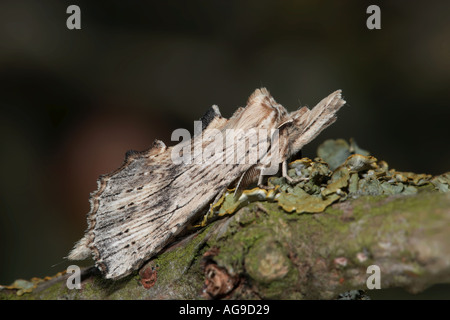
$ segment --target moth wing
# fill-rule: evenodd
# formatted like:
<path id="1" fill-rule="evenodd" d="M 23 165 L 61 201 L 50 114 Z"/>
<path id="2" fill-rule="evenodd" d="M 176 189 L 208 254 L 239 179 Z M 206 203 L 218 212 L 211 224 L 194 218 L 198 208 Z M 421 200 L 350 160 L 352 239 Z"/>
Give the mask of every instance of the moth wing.
<path id="1" fill-rule="evenodd" d="M 149 158 L 144 155 L 134 159 L 120 171 L 101 180 L 100 192 L 94 195 L 92 207 L 97 208 L 90 216 L 92 226 L 87 235 L 91 241 L 89 245 L 97 265 L 103 272 L 106 278 L 116 279 L 127 275 L 138 268 L 147 260 L 159 252 L 194 219 L 209 204 L 211 200 L 239 174 L 239 165 L 221 165 L 212 167 L 206 164 L 183 164 L 175 165 L 171 160 L 169 147 L 165 152 L 153 158 Z"/>
<path id="2" fill-rule="evenodd" d="M 335 122 L 337 118 L 336 114 L 341 107 L 347 102 L 342 99 L 342 94 L 341 90 L 337 90 L 322 100 L 311 110 L 306 107 L 304 107 L 297 111 L 291 113 L 290 115 L 293 120 L 295 125 L 290 134 L 290 140 L 292 144 L 290 150 L 290 154 L 295 154 L 305 145 L 312 141 L 317 135 L 330 125 Z"/>
<path id="3" fill-rule="evenodd" d="M 172 147 L 167 149 L 162 142 L 158 142 L 147 152 L 129 154 L 123 166 L 112 173 L 101 177 L 98 182 L 98 190 L 90 195 L 91 210 L 88 216 L 89 229 L 70 254 L 68 258 L 84 258 L 88 252 L 92 253 L 97 266 L 102 270 L 106 278 L 118 279 L 127 275 L 138 268 L 147 260 L 159 252 L 185 228 L 187 224 L 206 208 L 213 199 L 254 164 L 243 161 L 253 154 L 260 141 L 258 141 L 244 154 L 235 153 L 235 158 L 220 164 L 194 161 L 189 164 L 174 164 L 171 157 Z M 250 98 L 246 108 L 239 108 L 230 120 L 224 119 L 214 107 L 207 121 L 206 128 L 216 129 L 221 133 L 229 134 L 228 129 L 268 129 L 275 128 L 278 121 L 286 114 L 286 110 L 275 102 L 265 89 L 258 89 Z M 222 150 L 226 156 L 234 145 L 228 146 L 224 145 Z M 193 139 L 192 146 L 202 142 L 200 136 Z M 244 135 L 244 139 L 250 138 Z"/>

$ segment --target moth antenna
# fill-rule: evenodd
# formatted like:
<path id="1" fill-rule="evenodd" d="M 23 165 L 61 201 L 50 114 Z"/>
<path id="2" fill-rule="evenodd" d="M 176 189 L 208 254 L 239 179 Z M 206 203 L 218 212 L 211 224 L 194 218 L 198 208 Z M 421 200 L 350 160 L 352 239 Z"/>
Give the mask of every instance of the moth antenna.
<path id="1" fill-rule="evenodd" d="M 68 260 L 67 256 L 62 258 L 64 259 L 63 260 L 55 264 L 51 265 L 51 268 L 53 268 L 67 261 L 64 260 Z"/>

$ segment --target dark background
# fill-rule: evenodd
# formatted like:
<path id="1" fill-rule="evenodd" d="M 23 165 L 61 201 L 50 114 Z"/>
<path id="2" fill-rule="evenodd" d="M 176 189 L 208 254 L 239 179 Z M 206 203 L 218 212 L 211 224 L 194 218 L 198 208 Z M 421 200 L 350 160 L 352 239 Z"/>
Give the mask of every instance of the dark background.
<path id="1" fill-rule="evenodd" d="M 424 1 L 420 2 L 390 1 L 214 1 L 50 1 L 1 0 L 0 8 L 0 284 L 8 284 L 17 278 L 52 275 L 70 265 L 62 259 L 82 235 L 86 227 L 85 216 L 89 209 L 88 194 L 96 188 L 96 178 L 119 167 L 128 149 L 147 149 L 156 137 L 170 145 L 170 135 L 175 128 L 193 129 L 193 123 L 213 104 L 218 104 L 224 116 L 229 117 L 237 107 L 242 106 L 255 88 L 265 86 L 290 112 L 304 105 L 312 106 L 336 89 L 342 89 L 348 104 L 339 114 L 339 120 L 303 150 L 305 156 L 314 157 L 317 146 L 327 138 L 355 138 L 359 145 L 398 170 L 438 174 L 449 171 L 450 29 L 450 1 Z M 381 9 L 381 30 L 366 29 L 367 6 L 377 3 Z M 72 3 L 81 7 L 81 30 L 68 30 L 66 9 Z"/>

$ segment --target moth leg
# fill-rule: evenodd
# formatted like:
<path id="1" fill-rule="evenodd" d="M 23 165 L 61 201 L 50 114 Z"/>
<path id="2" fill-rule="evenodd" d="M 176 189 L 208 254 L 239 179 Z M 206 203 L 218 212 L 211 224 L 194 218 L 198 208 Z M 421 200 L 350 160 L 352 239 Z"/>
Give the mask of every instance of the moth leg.
<path id="1" fill-rule="evenodd" d="M 262 171 L 261 171 L 259 176 L 258 181 L 257 183 L 258 187 L 262 188 L 263 186 L 263 178 Z"/>
<path id="2" fill-rule="evenodd" d="M 263 173 L 264 169 L 260 169 L 260 173 L 258 179 L 257 186 L 262 189 L 269 190 L 276 188 L 274 187 L 276 186 L 271 186 L 265 185 L 263 184 L 264 180 L 264 175 Z"/>
<path id="3" fill-rule="evenodd" d="M 288 167 L 287 160 L 284 160 L 282 164 L 282 175 L 287 181 L 287 182 L 291 184 L 295 184 L 302 181 L 309 180 L 309 178 L 303 177 L 291 178 L 288 174 Z"/>

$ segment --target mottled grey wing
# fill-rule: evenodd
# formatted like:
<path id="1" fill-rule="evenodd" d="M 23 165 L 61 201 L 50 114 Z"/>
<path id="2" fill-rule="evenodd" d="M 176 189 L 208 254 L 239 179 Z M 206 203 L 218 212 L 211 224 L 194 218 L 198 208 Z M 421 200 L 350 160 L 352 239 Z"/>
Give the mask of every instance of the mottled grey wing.
<path id="1" fill-rule="evenodd" d="M 174 164 L 171 158 L 171 148 L 166 148 L 162 142 L 157 141 L 149 151 L 130 155 L 122 167 L 108 175 L 100 177 L 98 190 L 91 195 L 91 210 L 88 216 L 89 228 L 84 238 L 80 240 L 69 255 L 69 259 L 83 259 L 92 252 L 96 264 L 108 278 L 116 279 L 127 275 L 138 268 L 147 260 L 159 252 L 178 234 L 183 231 L 187 224 L 222 191 L 253 165 L 239 160 L 254 152 L 256 146 L 250 146 L 245 154 L 236 155 L 238 161 L 233 163 L 212 164 L 207 162 L 186 164 Z M 273 128 L 280 117 L 278 109 L 286 113 L 279 104 L 275 109 L 271 104 L 275 103 L 266 90 L 257 90 L 250 98 L 246 108 L 238 110 L 230 120 L 223 119 L 217 109 L 217 116 L 209 122 L 208 128 L 217 129 L 222 134 L 229 128 Z M 201 140 L 197 137 L 194 144 Z"/>
<path id="2" fill-rule="evenodd" d="M 124 276 L 137 268 L 145 261 L 165 247 L 196 215 L 203 208 L 209 204 L 219 192 L 234 180 L 241 173 L 238 165 L 223 165 L 219 168 L 212 168 L 206 165 L 174 165 L 167 156 L 169 150 L 151 159 L 144 157 L 135 159 L 127 166 L 120 171 L 104 180 L 104 191 L 93 201 L 98 202 L 98 209 L 95 213 L 92 233 L 93 239 L 90 246 L 93 251 L 96 263 L 105 274 L 107 278 L 116 278 Z"/>

